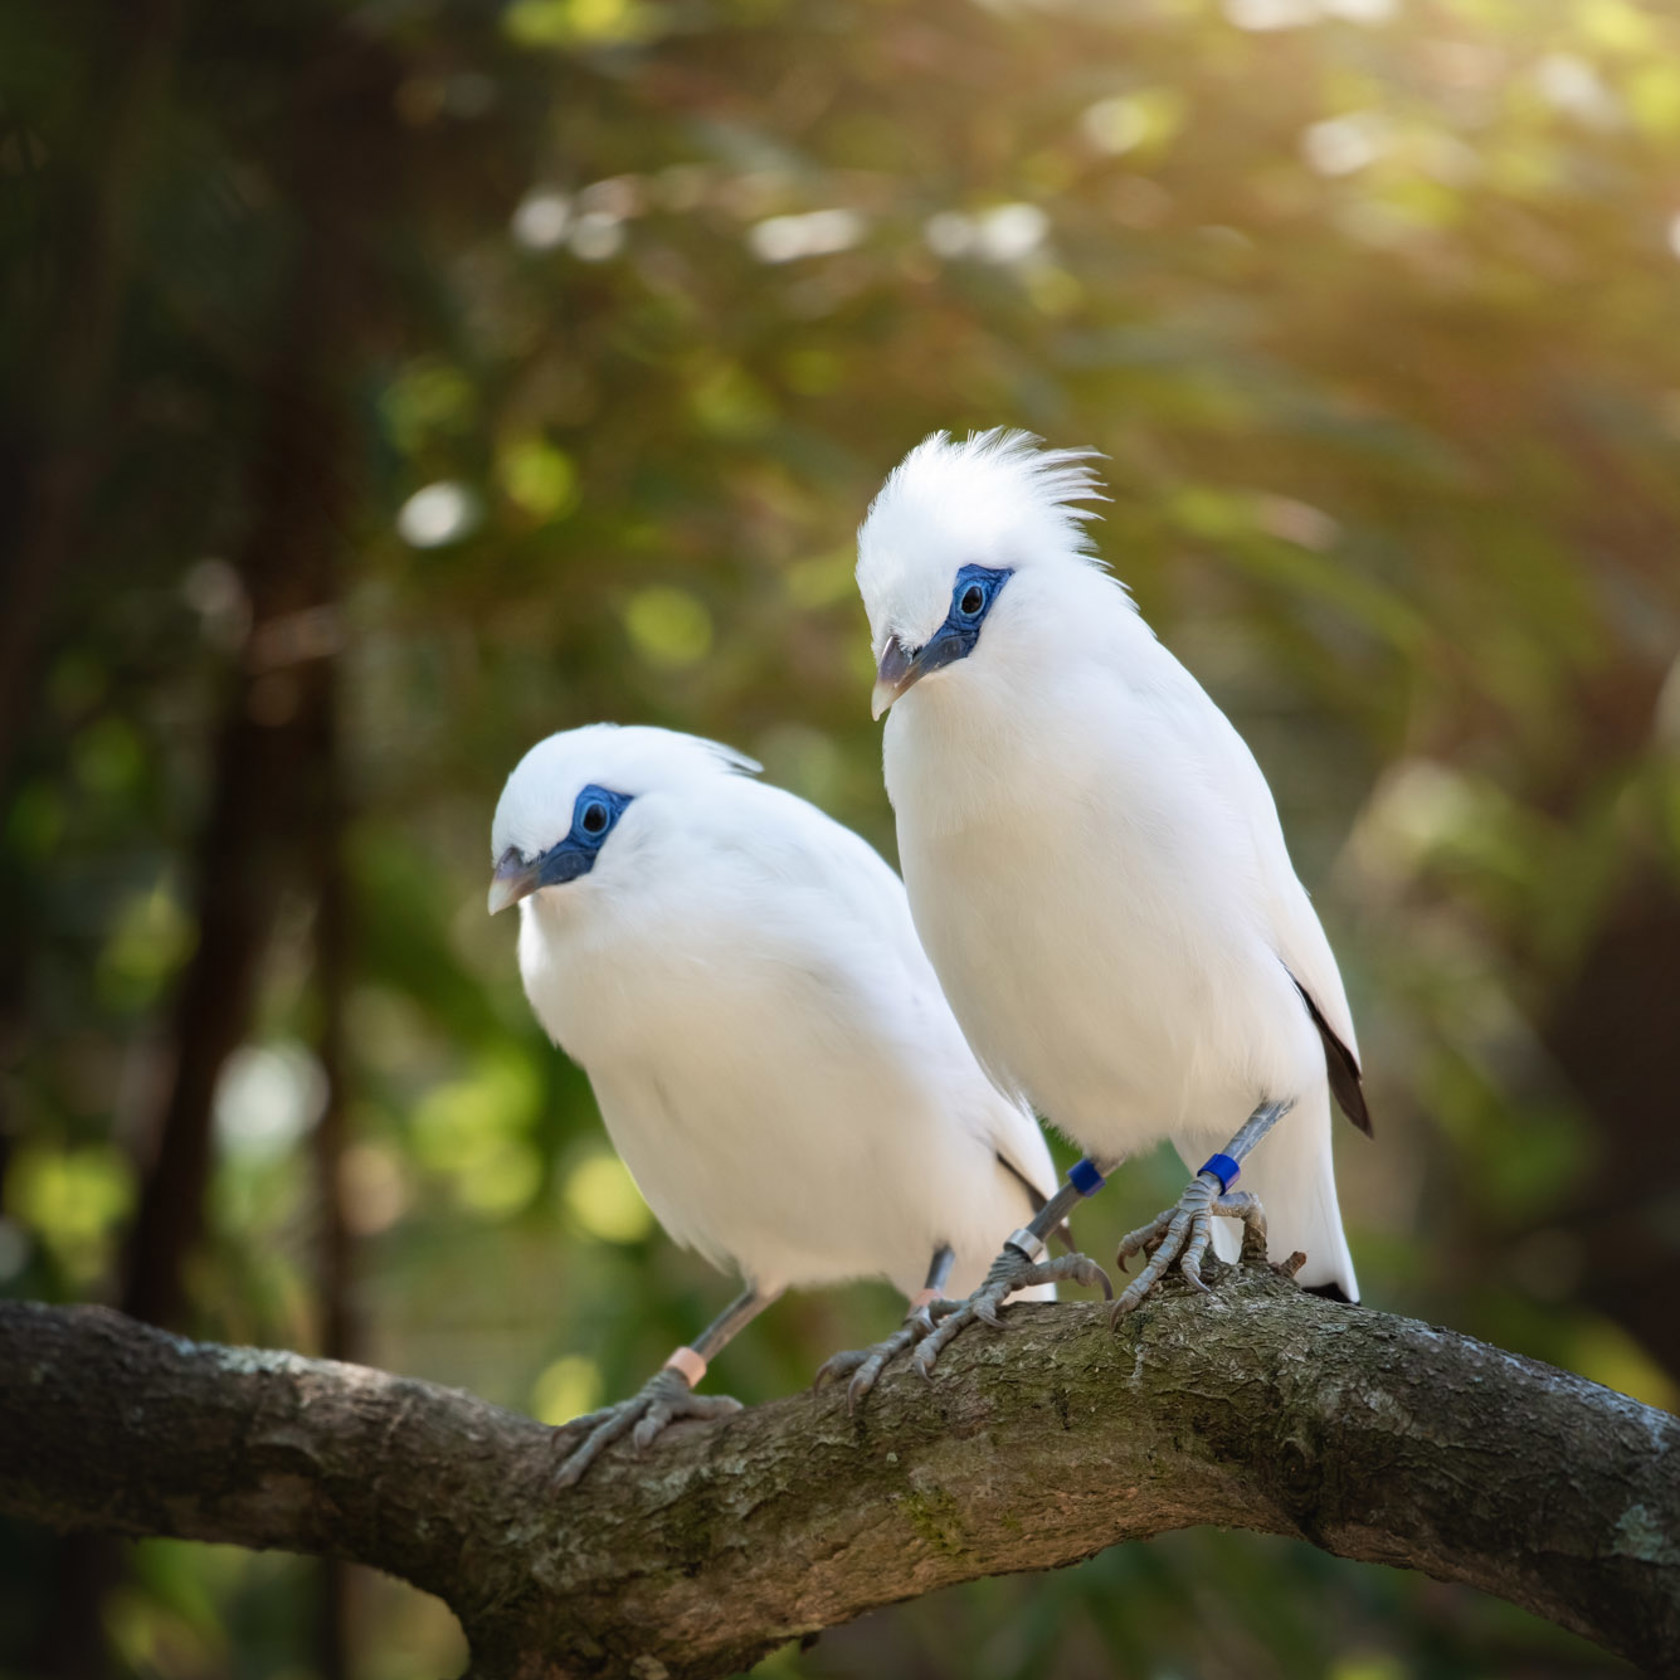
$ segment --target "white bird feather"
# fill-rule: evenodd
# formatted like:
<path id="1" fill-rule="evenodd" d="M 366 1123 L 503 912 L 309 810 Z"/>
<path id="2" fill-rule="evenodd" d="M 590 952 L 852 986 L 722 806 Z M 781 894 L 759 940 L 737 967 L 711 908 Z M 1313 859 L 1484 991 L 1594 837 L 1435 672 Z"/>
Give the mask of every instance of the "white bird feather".
<path id="1" fill-rule="evenodd" d="M 520 966 L 529 1001 L 552 1040 L 587 1071 L 611 1140 L 667 1233 L 765 1292 L 880 1276 L 910 1295 L 921 1286 L 934 1248 L 951 1245 L 957 1287 L 973 1287 L 1002 1239 L 1034 1207 L 1017 1174 L 1048 1196 L 1055 1178 L 1044 1140 L 1030 1115 L 993 1088 L 971 1055 L 917 939 L 898 877 L 864 841 L 797 797 L 751 779 L 752 762 L 718 745 L 658 729 L 596 725 L 554 736 L 535 747 L 512 773 L 494 819 L 493 854 L 538 859 L 567 835 L 579 791 L 591 783 L 631 797 L 590 871 L 577 879 L 532 891 L 521 901 Z"/>
<path id="2" fill-rule="evenodd" d="M 1352 1017 L 1332 951 L 1291 863 L 1267 781 L 1235 728 L 1143 621 L 1127 593 L 1093 558 L 1078 503 L 1100 493 L 1084 454 L 1040 449 L 1026 434 L 994 431 L 958 443 L 939 433 L 916 448 L 885 483 L 860 532 L 857 575 L 884 675 L 876 697 L 893 707 L 883 737 L 885 771 L 915 923 L 963 1029 L 1001 1089 L 1030 1103 L 1095 1157 L 1119 1158 L 1169 1138 L 1192 1168 L 1229 1138 L 1262 1099 L 1291 1099 L 1295 1106 L 1249 1157 L 1242 1181 L 1266 1206 L 1273 1258 L 1306 1251 L 1302 1281 L 1358 1292 L 1341 1225 L 1332 1163 L 1330 1067 L 1364 1124 Z M 955 619 L 954 580 L 968 566 L 1002 576 L 963 651 L 935 660 L 924 651 Z M 1226 1258 L 1235 1258 L 1237 1232 L 1216 1219 L 1213 1239 Z"/>

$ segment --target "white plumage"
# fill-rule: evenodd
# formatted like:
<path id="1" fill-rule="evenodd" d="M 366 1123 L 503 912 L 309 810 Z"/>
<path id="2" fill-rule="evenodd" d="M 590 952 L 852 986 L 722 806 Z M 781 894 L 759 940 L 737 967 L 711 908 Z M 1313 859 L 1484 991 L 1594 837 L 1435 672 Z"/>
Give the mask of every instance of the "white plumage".
<path id="1" fill-rule="evenodd" d="M 921 1287 L 934 1249 L 949 1244 L 961 1288 L 975 1285 L 1002 1238 L 1034 1210 L 1021 1176 L 1047 1196 L 1055 1182 L 1045 1143 L 1030 1115 L 998 1094 L 974 1060 L 916 937 L 900 881 L 867 843 L 800 799 L 751 779 L 752 763 L 724 747 L 661 729 L 596 725 L 549 737 L 511 775 L 493 823 L 498 880 L 518 878 L 519 887 L 492 894 L 493 907 L 520 896 L 519 964 L 530 1003 L 552 1039 L 587 1071 L 612 1141 L 666 1232 L 770 1296 L 782 1288 L 881 1276 L 909 1295 Z M 540 860 L 561 854 L 592 786 L 626 801 L 583 874 L 542 886 Z"/>
<path id="2" fill-rule="evenodd" d="M 876 706 L 893 705 L 884 740 L 885 771 L 915 923 L 960 1022 L 1000 1087 L 1027 1100 L 1095 1157 L 1123 1157 L 1169 1137 L 1193 1169 L 1269 1097 L 1296 1104 L 1249 1157 L 1242 1182 L 1265 1203 L 1273 1258 L 1306 1251 L 1302 1282 L 1358 1291 L 1340 1220 L 1332 1163 L 1329 1064 L 1362 1123 L 1353 1023 L 1335 959 L 1289 859 L 1269 787 L 1243 740 L 1189 673 L 1155 638 L 1123 588 L 1092 556 L 1076 502 L 1100 496 L 1083 454 L 1041 450 L 1024 433 L 992 432 L 957 443 L 937 434 L 915 449 L 885 483 L 860 532 L 857 575 L 883 671 Z M 962 613 L 958 572 L 985 587 L 978 621 Z M 1216 1219 L 1215 1244 L 1234 1259 L 1238 1231 Z M 1320 1035 L 1307 996 L 1337 1044 Z"/>

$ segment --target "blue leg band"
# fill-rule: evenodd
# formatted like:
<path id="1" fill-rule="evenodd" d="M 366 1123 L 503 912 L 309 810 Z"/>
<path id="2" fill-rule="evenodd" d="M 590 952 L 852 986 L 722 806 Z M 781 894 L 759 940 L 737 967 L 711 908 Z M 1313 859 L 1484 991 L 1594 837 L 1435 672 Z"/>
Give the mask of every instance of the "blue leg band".
<path id="1" fill-rule="evenodd" d="M 1215 1153 L 1198 1171 L 1198 1175 L 1205 1173 L 1212 1174 L 1220 1180 L 1222 1192 L 1227 1194 L 1240 1176 L 1241 1170 L 1239 1162 L 1224 1153 Z"/>
<path id="2" fill-rule="evenodd" d="M 1096 1194 L 1105 1184 L 1105 1179 L 1088 1158 L 1082 1158 L 1068 1170 L 1067 1178 L 1070 1185 L 1082 1196 L 1087 1198 Z"/>

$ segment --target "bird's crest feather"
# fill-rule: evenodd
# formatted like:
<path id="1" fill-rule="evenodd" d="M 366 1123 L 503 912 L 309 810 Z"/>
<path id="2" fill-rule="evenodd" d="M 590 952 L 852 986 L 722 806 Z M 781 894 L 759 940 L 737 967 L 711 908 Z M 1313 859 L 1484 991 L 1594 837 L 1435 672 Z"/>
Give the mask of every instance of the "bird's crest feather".
<path id="1" fill-rule="evenodd" d="M 1105 568 L 1095 554 L 1086 524 L 1098 514 L 1077 504 L 1108 499 L 1093 465 L 1097 451 L 1045 448 L 1035 435 L 1018 429 L 996 428 L 955 440 L 943 430 L 926 438 L 895 468 L 872 503 L 859 533 L 857 580 L 879 639 L 886 619 L 896 633 L 942 608 L 957 566 L 971 562 L 1015 568 L 1057 564 Z"/>

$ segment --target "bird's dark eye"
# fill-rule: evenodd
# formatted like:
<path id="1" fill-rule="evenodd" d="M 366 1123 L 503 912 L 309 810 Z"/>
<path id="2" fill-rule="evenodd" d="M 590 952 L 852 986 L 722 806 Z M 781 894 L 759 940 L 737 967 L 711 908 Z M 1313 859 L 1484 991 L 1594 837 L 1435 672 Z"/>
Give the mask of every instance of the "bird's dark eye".
<path id="1" fill-rule="evenodd" d="M 591 782 L 580 790 L 573 805 L 572 827 L 567 838 L 574 847 L 581 846 L 593 857 L 613 831 L 624 810 L 631 802 L 632 797 Z"/>
<path id="2" fill-rule="evenodd" d="M 963 615 L 970 617 L 976 616 L 982 609 L 985 599 L 985 592 L 978 583 L 970 583 L 959 598 L 959 609 Z"/>

